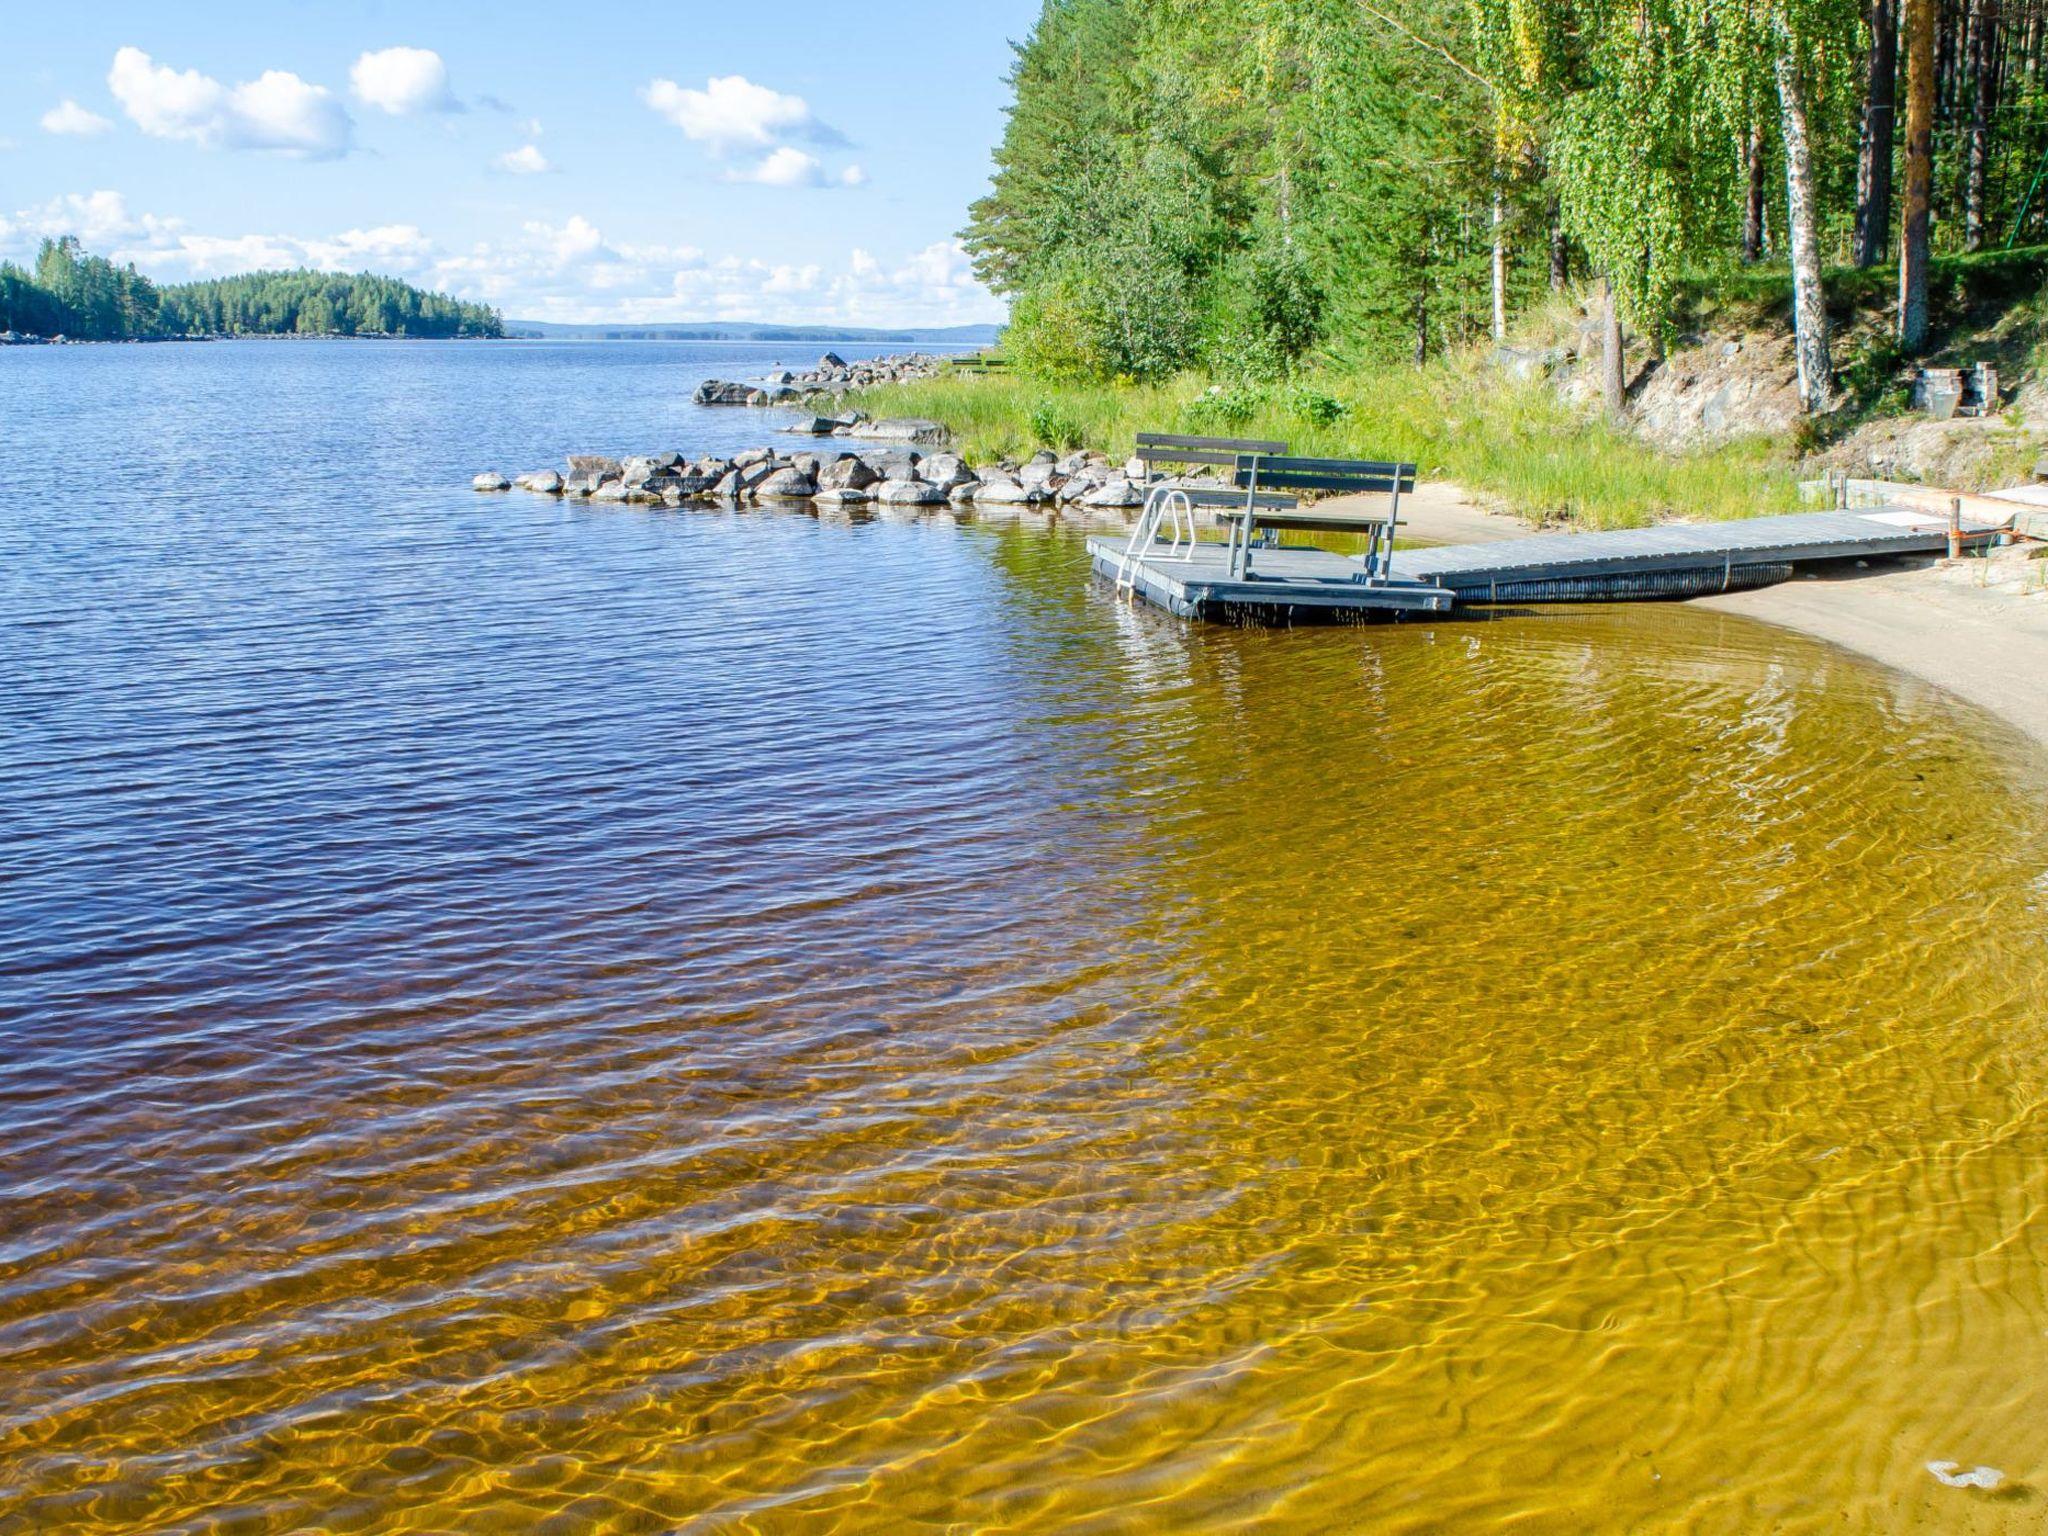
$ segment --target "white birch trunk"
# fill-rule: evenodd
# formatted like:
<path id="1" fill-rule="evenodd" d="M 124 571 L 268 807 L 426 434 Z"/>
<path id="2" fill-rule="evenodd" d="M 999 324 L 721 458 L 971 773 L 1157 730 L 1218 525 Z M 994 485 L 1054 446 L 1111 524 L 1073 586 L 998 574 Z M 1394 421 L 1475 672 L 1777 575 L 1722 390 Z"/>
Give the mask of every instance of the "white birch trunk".
<path id="1" fill-rule="evenodd" d="M 1800 398 L 1809 415 L 1825 412 L 1833 405 L 1831 350 L 1818 247 L 1814 182 L 1802 79 L 1791 39 L 1780 29 L 1774 65 L 1786 159 L 1789 237 L 1793 276 L 1795 343 Z"/>

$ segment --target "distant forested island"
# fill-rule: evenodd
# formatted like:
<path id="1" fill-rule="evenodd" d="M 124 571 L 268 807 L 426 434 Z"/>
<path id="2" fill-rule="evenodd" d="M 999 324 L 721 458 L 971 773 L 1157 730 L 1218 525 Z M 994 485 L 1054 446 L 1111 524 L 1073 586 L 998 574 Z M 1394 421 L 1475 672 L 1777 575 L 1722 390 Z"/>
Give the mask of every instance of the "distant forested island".
<path id="1" fill-rule="evenodd" d="M 161 339 L 193 335 L 400 336 L 418 338 L 501 337 L 505 331 L 497 310 L 419 289 L 396 279 L 367 273 L 349 275 L 306 270 L 272 271 L 160 287 L 134 269 L 85 252 L 74 237 L 43 241 L 33 271 L 0 262 L 0 331 L 98 341 Z"/>

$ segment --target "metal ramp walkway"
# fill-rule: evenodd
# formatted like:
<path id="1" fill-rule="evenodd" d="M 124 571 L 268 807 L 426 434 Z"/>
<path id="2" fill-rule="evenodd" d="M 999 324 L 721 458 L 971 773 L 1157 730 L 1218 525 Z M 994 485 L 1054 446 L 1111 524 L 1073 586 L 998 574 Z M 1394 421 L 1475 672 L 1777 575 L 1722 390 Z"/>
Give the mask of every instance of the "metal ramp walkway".
<path id="1" fill-rule="evenodd" d="M 1395 577 L 1446 586 L 1464 603 L 1591 600 L 1634 597 L 1679 597 L 1786 580 L 1795 565 L 1811 561 L 1946 551 L 1949 518 L 1904 506 L 1871 510 L 1830 511 L 1698 524 L 1673 523 L 1613 532 L 1561 533 L 1490 543 L 1406 550 L 1394 555 Z M 1994 525 L 1966 517 L 1962 525 L 1965 537 L 1989 534 Z"/>

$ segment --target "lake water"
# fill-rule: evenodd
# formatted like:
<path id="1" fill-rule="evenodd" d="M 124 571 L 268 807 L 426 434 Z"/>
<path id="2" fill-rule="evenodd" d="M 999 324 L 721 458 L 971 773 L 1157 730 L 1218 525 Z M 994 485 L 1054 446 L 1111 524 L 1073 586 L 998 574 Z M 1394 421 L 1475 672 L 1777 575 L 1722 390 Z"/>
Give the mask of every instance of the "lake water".
<path id="1" fill-rule="evenodd" d="M 0 1531 L 2025 1531 L 2048 1518 L 2048 772 L 1996 724 L 1912 683 L 1800 638 L 1685 608 L 1576 609 L 1482 623 L 1260 633 L 1189 627 L 1117 606 L 1056 522 L 593 507 L 468 491 L 475 470 L 539 467 L 567 450 L 732 449 L 764 440 L 762 414 L 689 407 L 697 378 L 810 360 L 795 347 L 257 344 L 0 352 Z M 1998 1469 L 1997 1490 L 1948 1486 L 1928 1463 Z"/>

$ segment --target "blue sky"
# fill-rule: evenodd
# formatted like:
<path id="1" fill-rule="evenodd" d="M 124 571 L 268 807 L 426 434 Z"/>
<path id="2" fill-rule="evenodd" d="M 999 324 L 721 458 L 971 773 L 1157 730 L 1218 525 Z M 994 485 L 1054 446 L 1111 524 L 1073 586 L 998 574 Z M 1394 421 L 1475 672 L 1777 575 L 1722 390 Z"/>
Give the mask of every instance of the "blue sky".
<path id="1" fill-rule="evenodd" d="M 775 0 L 771 3 L 523 3 L 153 4 L 7 5 L 10 89 L 0 103 L 0 256 L 24 259 L 45 234 L 70 233 L 166 282 L 284 264 L 378 270 L 501 306 L 508 317 L 565 320 L 732 319 L 949 324 L 1001 319 L 1003 306 L 975 283 L 956 239 L 1000 133 L 1011 41 L 1029 30 L 1039 0 Z"/>

